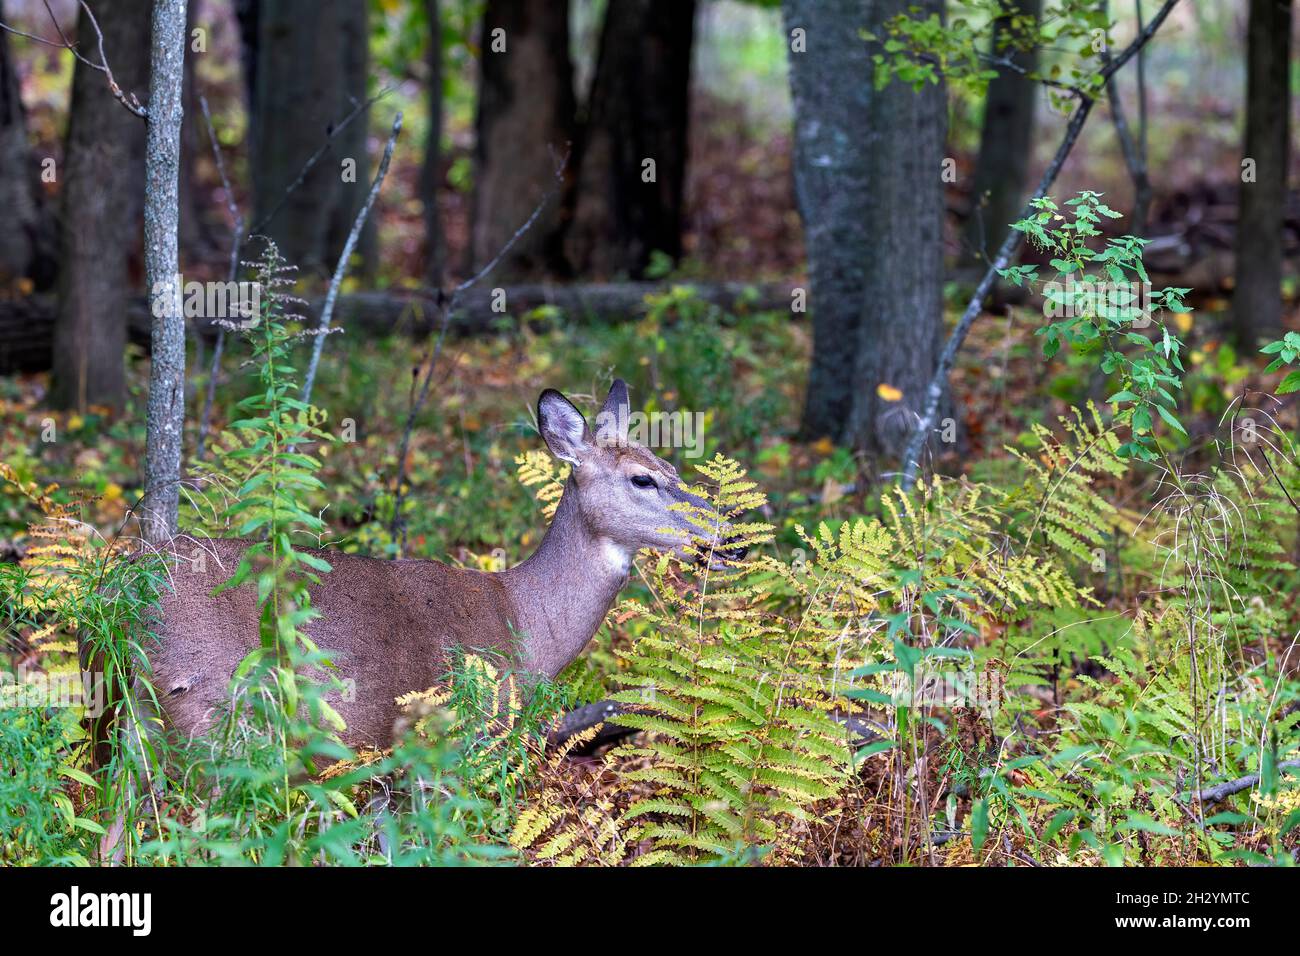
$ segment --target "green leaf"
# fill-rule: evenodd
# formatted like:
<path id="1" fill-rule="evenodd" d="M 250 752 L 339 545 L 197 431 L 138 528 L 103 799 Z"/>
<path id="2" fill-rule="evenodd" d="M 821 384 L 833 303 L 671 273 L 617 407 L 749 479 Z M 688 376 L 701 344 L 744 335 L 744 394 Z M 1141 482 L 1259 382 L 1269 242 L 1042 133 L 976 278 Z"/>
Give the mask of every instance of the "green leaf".
<path id="1" fill-rule="evenodd" d="M 1187 436 L 1186 430 L 1175 416 L 1162 405 L 1156 403 L 1154 406 L 1162 419 L 1171 427 L 1185 436 Z"/>
<path id="2" fill-rule="evenodd" d="M 973 851 L 978 854 L 982 848 L 987 838 L 989 809 L 987 800 L 983 799 L 974 802 L 971 815 L 971 834 Z"/>
<path id="3" fill-rule="evenodd" d="M 1276 389 L 1275 394 L 1282 395 L 1291 393 L 1300 390 L 1300 370 L 1293 370 L 1285 377 Z"/>

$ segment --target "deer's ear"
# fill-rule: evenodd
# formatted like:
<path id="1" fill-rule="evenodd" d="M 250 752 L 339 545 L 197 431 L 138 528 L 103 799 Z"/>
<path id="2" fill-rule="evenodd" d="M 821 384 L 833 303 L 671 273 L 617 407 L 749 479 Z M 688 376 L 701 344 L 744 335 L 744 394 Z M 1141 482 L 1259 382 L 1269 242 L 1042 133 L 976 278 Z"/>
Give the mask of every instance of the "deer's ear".
<path id="1" fill-rule="evenodd" d="M 613 383 L 599 413 L 596 418 L 596 430 L 597 440 L 604 445 L 623 445 L 627 444 L 630 412 L 630 402 L 627 384 L 621 379 L 616 379 Z"/>
<path id="2" fill-rule="evenodd" d="M 572 403 L 559 392 L 553 389 L 546 389 L 541 395 L 538 402 L 538 423 L 541 436 L 554 457 L 578 466 L 592 447 L 592 435 L 582 414 Z"/>

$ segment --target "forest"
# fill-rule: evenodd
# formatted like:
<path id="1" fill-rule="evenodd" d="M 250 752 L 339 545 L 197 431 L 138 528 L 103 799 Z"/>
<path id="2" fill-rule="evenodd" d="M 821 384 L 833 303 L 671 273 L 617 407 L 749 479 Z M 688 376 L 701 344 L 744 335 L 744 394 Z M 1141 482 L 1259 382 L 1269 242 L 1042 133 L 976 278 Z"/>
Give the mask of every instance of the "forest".
<path id="1" fill-rule="evenodd" d="M 1294 145 L 1300 70 L 1291 0 L 0 0 L 0 868 L 257 866 L 1218 868 L 1235 872 L 1300 864 L 1300 165 Z"/>

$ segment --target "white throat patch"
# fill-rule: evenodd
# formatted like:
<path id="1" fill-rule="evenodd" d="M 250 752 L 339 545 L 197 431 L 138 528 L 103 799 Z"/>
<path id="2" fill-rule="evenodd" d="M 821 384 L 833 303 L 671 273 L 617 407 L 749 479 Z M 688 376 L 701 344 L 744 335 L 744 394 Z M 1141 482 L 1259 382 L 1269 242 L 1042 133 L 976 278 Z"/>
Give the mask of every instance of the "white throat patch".
<path id="1" fill-rule="evenodd" d="M 603 539 L 601 543 L 601 555 L 604 562 L 610 570 L 620 574 L 627 574 L 630 569 L 631 554 L 624 548 L 609 539 Z"/>

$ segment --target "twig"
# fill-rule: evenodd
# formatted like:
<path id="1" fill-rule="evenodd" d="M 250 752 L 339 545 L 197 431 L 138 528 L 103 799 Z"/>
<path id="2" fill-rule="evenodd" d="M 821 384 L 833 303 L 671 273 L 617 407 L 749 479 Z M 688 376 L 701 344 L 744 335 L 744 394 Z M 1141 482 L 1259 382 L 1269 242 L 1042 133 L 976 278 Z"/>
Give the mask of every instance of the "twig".
<path id="1" fill-rule="evenodd" d="M 387 174 L 396 142 L 402 127 L 403 115 L 399 110 L 394 120 L 392 130 L 367 197 L 356 217 L 336 265 L 320 315 L 312 353 L 302 390 L 301 400 L 305 404 L 309 404 L 325 339 L 330 328 L 331 319 L 341 284 L 354 248 Z"/>
<path id="2" fill-rule="evenodd" d="M 511 236 L 491 260 L 475 274 L 455 287 L 449 296 L 439 288 L 436 300 L 440 315 L 438 335 L 421 379 L 418 375 L 411 385 L 411 403 L 400 446 L 394 485 L 394 509 L 389 533 L 396 539 L 402 524 L 401 511 L 405 497 L 404 484 L 410 440 L 416 419 L 427 401 L 434 370 L 441 353 L 451 317 L 463 295 L 494 270 L 520 240 L 535 224 L 551 201 L 564 186 L 564 173 L 570 157 L 570 149 L 568 145 L 556 164 L 553 184 L 542 197 L 527 219 Z M 405 548 L 399 542 L 399 553 Z"/>
<path id="3" fill-rule="evenodd" d="M 1023 238 L 1022 233 L 1012 228 L 1004 240 L 945 345 L 927 388 L 924 407 L 906 447 L 900 475 L 904 487 L 911 488 L 915 483 L 922 453 L 933 429 L 949 372 L 952 368 L 957 354 L 975 320 L 981 312 L 984 300 L 995 285 L 1001 271 L 1008 267 Z M 1074 146 L 1095 102 L 1092 96 L 1080 93 L 1078 105 L 1070 120 L 1063 139 L 1029 203 L 1023 209 L 1021 219 L 1032 215 L 1034 201 L 1044 196 L 1051 187 Z M 1159 12 L 1122 52 L 1103 66 L 1100 76 L 1104 83 L 1137 53 L 1154 35 L 1179 0 L 1165 0 Z"/>
<path id="4" fill-rule="evenodd" d="M 76 45 L 64 32 L 47 0 L 44 0 L 44 6 L 61 40 L 57 42 L 19 30 L 0 21 L 0 29 L 18 36 L 53 47 L 65 49 L 72 53 L 77 60 L 88 67 L 105 74 L 110 90 L 119 103 L 130 112 L 143 119 L 147 116 L 147 109 L 140 104 L 136 96 L 123 91 L 116 82 L 108 63 L 104 49 L 104 38 L 94 14 L 84 0 L 80 0 L 80 5 L 86 14 L 89 22 L 96 34 L 100 62 L 96 63 L 86 58 L 76 49 Z"/>
<path id="5" fill-rule="evenodd" d="M 222 153 L 215 131 L 206 97 L 200 94 L 199 100 L 226 200 L 228 210 L 232 218 L 233 228 L 232 242 L 228 270 L 228 282 L 234 282 L 237 276 L 240 252 L 242 247 L 244 219 L 237 206 L 227 176 Z M 211 362 L 204 403 L 200 419 L 197 440 L 197 458 L 201 459 L 205 456 L 206 444 L 220 363 L 223 354 L 225 331 L 224 325 L 218 324 L 214 349 Z"/>

